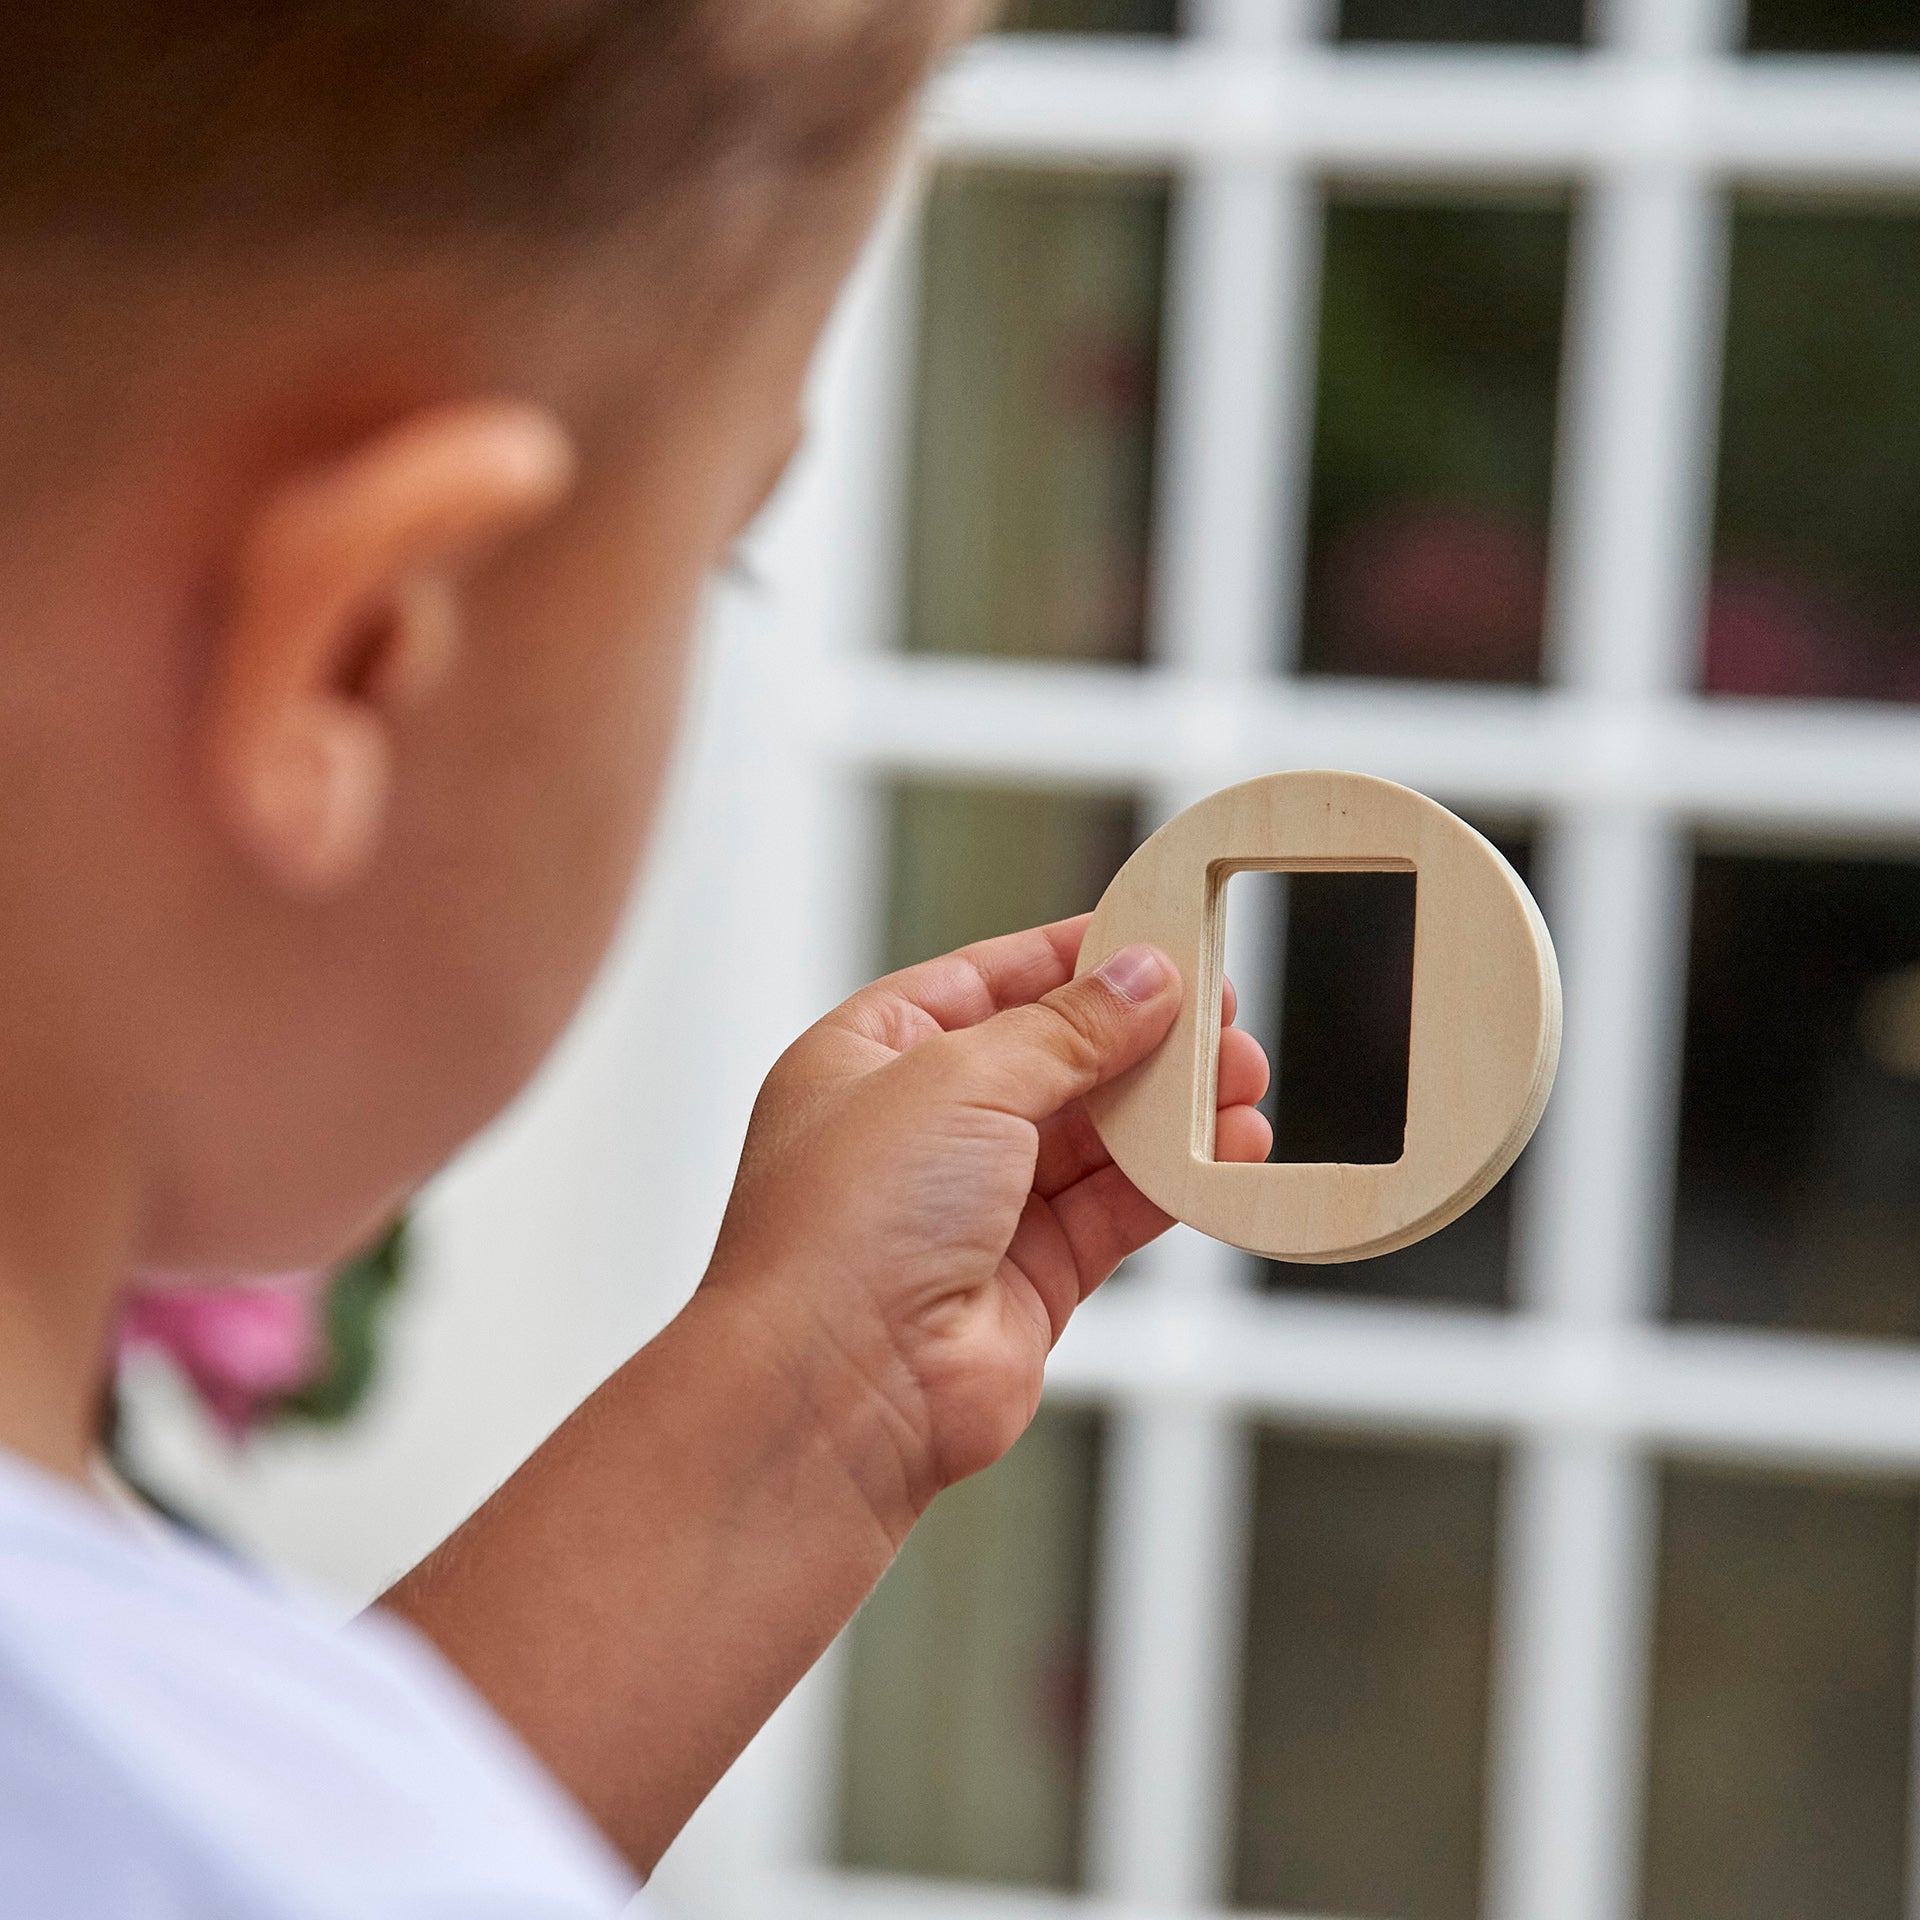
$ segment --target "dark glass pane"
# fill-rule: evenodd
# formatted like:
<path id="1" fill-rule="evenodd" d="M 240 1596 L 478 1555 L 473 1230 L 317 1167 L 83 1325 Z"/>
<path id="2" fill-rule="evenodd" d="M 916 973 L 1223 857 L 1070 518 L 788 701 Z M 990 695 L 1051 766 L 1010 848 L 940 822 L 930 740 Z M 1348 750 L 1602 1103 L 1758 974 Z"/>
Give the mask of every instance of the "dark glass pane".
<path id="1" fill-rule="evenodd" d="M 1274 1127 L 1270 1161 L 1292 1163 L 1391 1164 L 1404 1152 L 1417 880 L 1410 872 L 1243 872 L 1230 876 L 1224 902 L 1228 942 L 1238 939 L 1245 907 L 1261 931 L 1284 928 L 1278 1046 L 1259 1008 L 1242 1022 L 1267 1046 L 1275 1071 L 1261 1107 Z"/>
<path id="2" fill-rule="evenodd" d="M 1175 30 L 1174 0 L 1011 0 L 1001 11 L 997 24 L 1002 31 L 1017 32 L 1122 33 L 1169 34 Z"/>
<path id="3" fill-rule="evenodd" d="M 1527 683 L 1539 677 L 1556 407 L 1568 254 L 1569 216 L 1566 198 L 1438 201 L 1336 189 L 1327 204 L 1302 663 L 1308 672 Z"/>
<path id="4" fill-rule="evenodd" d="M 1747 694 L 1909 700 L 1920 696 L 1920 572 L 1914 565 L 1913 529 L 1920 523 L 1920 357 L 1912 350 L 1920 318 L 1920 204 L 1859 205 L 1743 201 L 1733 222 L 1713 575 L 1706 622 L 1704 683 L 1710 690 Z"/>
<path id="5" fill-rule="evenodd" d="M 1417 877 L 1409 873 L 1301 873 L 1270 876 L 1285 883 L 1286 981 L 1275 1083 L 1275 1160 L 1392 1164 L 1402 1156 L 1405 1138 Z"/>
<path id="6" fill-rule="evenodd" d="M 1129 662 L 1143 653 L 1155 406 L 1168 193 L 1164 180 L 964 167 L 942 171 L 929 191 L 926 220 L 906 641 L 909 650 Z"/>
<path id="7" fill-rule="evenodd" d="M 1871 53 L 1920 54 L 1920 13 L 1911 0 L 1747 0 L 1747 48 L 1759 52 Z"/>
<path id="8" fill-rule="evenodd" d="M 1045 1411 L 1002 1463 L 940 1496 L 851 1628 L 839 1853 L 843 1864 L 913 1874 L 1071 1887 L 1080 1881 L 1083 1774 L 1098 1429 L 1090 1416 Z"/>
<path id="9" fill-rule="evenodd" d="M 1675 1317 L 1871 1335 L 1920 1337 L 1920 864 L 1910 860 L 1780 858 L 1746 854 L 1702 854 L 1696 861 L 1671 1300 Z"/>
<path id="10" fill-rule="evenodd" d="M 1576 46 L 1584 39 L 1584 0 L 1339 0 L 1338 38 L 1350 42 L 1460 43 Z"/>
<path id="11" fill-rule="evenodd" d="M 1122 797 L 908 782 L 893 789 L 885 965 L 891 971 L 990 936 L 1060 919 L 1092 907 L 1140 837 L 1134 802 Z"/>
<path id="12" fill-rule="evenodd" d="M 1642 1920 L 1901 1920 L 1906 1839 L 1918 1506 L 1911 1488 L 1817 1480 L 1782 1480 L 1688 1467 L 1667 1470 L 1661 1506 Z"/>
<path id="13" fill-rule="evenodd" d="M 1494 1450 L 1349 1443 L 1271 1431 L 1258 1446 L 1233 1895 L 1241 1906 L 1371 1920 L 1478 1920 L 1499 1464 Z"/>
<path id="14" fill-rule="evenodd" d="M 1237 1018 L 1267 1046 L 1284 1097 L 1277 1109 L 1282 1121 L 1309 1138 L 1332 1125 L 1380 1128 L 1397 1106 L 1404 1126 L 1410 1005 L 1411 944 L 1402 945 L 1391 895 L 1376 900 L 1374 925 L 1357 934 L 1346 954 L 1325 923 L 1339 909 L 1338 895 L 1301 896 L 1323 924 L 1296 930 L 1288 913 L 1278 1013 L 1245 1006 Z M 1280 1289 L 1482 1306 L 1507 1305 L 1512 1174 L 1508 1175 L 1477 1205 L 1441 1231 L 1409 1247 L 1368 1260 L 1332 1265 L 1262 1262 L 1263 1284 Z M 1531 849 L 1526 833 L 1505 828 L 1489 834 L 1523 879 L 1528 875 Z M 1275 1093 L 1262 1105 L 1274 1117 Z"/>

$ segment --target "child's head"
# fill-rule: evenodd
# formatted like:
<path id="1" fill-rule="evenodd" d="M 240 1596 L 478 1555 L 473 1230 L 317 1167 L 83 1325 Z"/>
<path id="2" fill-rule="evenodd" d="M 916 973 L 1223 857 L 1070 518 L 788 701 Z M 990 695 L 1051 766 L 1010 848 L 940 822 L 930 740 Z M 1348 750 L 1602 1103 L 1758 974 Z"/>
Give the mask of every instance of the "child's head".
<path id="1" fill-rule="evenodd" d="M 786 461 L 812 342 L 872 211 L 913 84 L 968 11 L 961 0 L 64 0 L 13 22 L 0 78 L 0 393 L 12 425 L 0 450 L 0 897 L 0 1097 L 16 1179 L 44 1178 L 36 1156 L 85 1154 L 120 1185 L 148 1263 L 245 1268 L 321 1258 L 366 1227 L 514 1091 L 564 1024 L 606 944 L 668 753 L 697 587 Z"/>

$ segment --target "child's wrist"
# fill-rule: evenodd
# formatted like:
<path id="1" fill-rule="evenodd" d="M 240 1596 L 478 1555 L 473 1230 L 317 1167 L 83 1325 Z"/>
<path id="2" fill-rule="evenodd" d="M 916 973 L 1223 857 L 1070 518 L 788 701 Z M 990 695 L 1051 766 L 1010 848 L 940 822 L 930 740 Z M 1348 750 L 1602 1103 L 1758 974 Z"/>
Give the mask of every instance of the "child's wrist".
<path id="1" fill-rule="evenodd" d="M 910 1373 L 882 1329 L 837 1327 L 822 1306 L 819 1284 L 795 1273 L 710 1270 L 687 1312 L 710 1319 L 716 1334 L 745 1365 L 763 1408 L 790 1432 L 789 1446 L 819 1458 L 886 1535 L 890 1551 L 897 1550 L 940 1487 L 924 1402 Z"/>

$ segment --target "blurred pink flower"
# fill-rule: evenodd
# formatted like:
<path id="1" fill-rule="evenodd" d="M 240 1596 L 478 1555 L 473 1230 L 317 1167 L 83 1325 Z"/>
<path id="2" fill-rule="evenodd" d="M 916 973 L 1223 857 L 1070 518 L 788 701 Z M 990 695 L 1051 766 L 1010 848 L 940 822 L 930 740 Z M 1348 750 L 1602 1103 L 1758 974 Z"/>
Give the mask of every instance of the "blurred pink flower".
<path id="1" fill-rule="evenodd" d="M 1326 581 L 1327 609 L 1345 670 L 1422 678 L 1528 681 L 1536 672 L 1547 591 L 1546 543 L 1536 532 L 1476 509 L 1441 505 L 1403 505 L 1374 514 L 1342 531 L 1329 555 Z"/>
<path id="2" fill-rule="evenodd" d="M 1874 659 L 1854 621 L 1841 606 L 1790 570 L 1734 564 L 1721 567 L 1712 583 L 1706 621 L 1704 684 L 1708 691 L 1752 695 L 1838 698 L 1877 691 Z"/>
<path id="3" fill-rule="evenodd" d="M 121 1351 L 144 1346 L 163 1350 L 188 1378 L 209 1411 L 231 1438 L 241 1439 L 267 1416 L 275 1400 L 309 1382 L 325 1363 L 326 1347 L 320 1318 L 326 1275 L 299 1273 L 213 1283 L 187 1276 L 138 1274 L 123 1311 L 120 1330 Z"/>

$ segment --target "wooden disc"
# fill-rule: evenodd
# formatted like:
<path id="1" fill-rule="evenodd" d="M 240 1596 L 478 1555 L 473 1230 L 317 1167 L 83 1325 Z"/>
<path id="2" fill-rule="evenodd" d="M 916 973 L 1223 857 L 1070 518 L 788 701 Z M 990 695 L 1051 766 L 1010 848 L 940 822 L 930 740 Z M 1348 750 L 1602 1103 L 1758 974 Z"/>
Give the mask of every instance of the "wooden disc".
<path id="1" fill-rule="evenodd" d="M 1344 772 L 1306 771 L 1269 775 L 1216 792 L 1167 823 L 1135 852 L 1106 891 L 1091 921 L 1078 965 L 1085 974 L 1128 943 L 1150 941 L 1172 956 L 1186 983 L 1182 1009 L 1169 1035 L 1149 1058 L 1087 1098 L 1092 1119 L 1117 1164 L 1163 1210 L 1212 1237 L 1274 1259 L 1321 1264 L 1371 1257 L 1409 1244 L 1450 1223 L 1492 1188 L 1530 1138 L 1552 1088 L 1561 1036 L 1561 986 L 1549 932 L 1526 886 L 1489 841 L 1434 801 L 1390 781 Z M 1213 1159 L 1225 893 L 1230 875 L 1248 871 L 1411 871 L 1417 876 L 1406 1131 L 1401 1156 L 1390 1164 L 1222 1164 Z"/>

